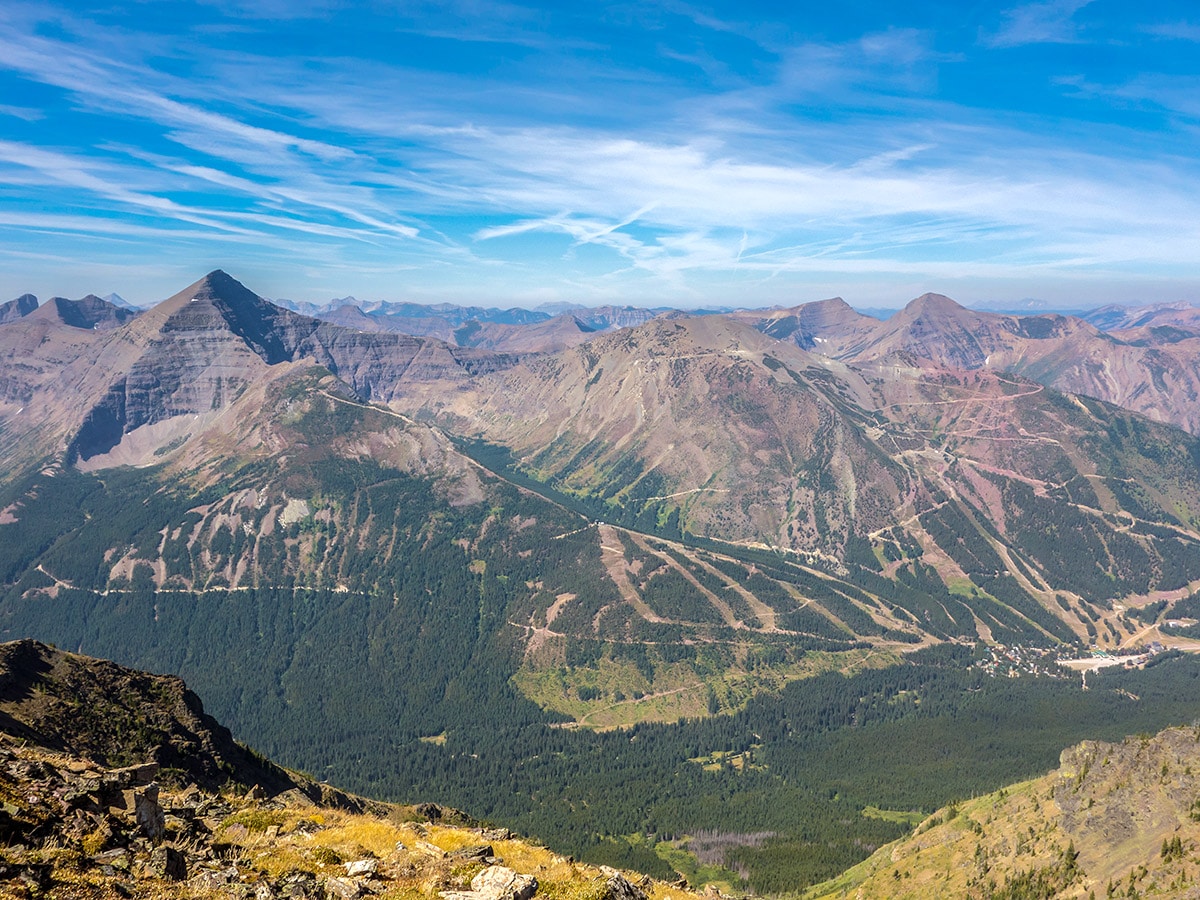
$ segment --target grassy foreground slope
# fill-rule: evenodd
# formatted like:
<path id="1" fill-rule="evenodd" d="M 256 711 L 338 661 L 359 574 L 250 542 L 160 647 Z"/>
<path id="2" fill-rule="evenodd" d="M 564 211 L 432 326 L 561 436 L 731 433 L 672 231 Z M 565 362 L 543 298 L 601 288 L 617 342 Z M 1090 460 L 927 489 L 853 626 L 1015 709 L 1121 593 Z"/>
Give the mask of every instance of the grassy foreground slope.
<path id="1" fill-rule="evenodd" d="M 1200 877 L 1200 728 L 1193 726 L 1133 737 L 1114 743 L 1088 741 L 1063 751 L 1057 771 L 941 810 L 923 821 L 912 836 L 885 846 L 846 873 L 805 893 L 806 900 L 942 897 L 987 898 L 1194 897 Z"/>

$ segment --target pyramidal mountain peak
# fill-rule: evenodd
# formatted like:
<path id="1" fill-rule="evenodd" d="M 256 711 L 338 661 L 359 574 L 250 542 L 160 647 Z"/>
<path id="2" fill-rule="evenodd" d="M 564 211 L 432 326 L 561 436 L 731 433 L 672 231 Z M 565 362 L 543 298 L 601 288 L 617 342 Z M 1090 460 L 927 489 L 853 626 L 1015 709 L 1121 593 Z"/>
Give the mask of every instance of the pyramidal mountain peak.
<path id="1" fill-rule="evenodd" d="M 824 299 L 803 304 L 798 308 L 809 308 L 813 309 L 824 308 L 845 309 L 849 308 L 852 309 L 845 299 L 840 296 L 833 297 Z"/>
<path id="2" fill-rule="evenodd" d="M 204 296 L 209 298 L 218 299 L 231 303 L 262 301 L 262 298 L 255 294 L 239 281 L 219 268 L 210 272 L 193 285 L 196 296 Z"/>
<path id="3" fill-rule="evenodd" d="M 841 297 L 834 297 L 802 305 L 794 310 L 804 323 L 819 323 L 850 322 L 866 318 Z"/>
<path id="4" fill-rule="evenodd" d="M 267 302 L 224 271 L 217 269 L 157 305 L 155 309 L 162 308 L 172 313 L 188 304 L 206 302 L 220 305 L 228 309 L 262 306 Z"/>
<path id="5" fill-rule="evenodd" d="M 291 357 L 287 338 L 299 332 L 311 333 L 319 324 L 315 320 L 276 306 L 258 295 L 222 270 L 216 269 L 156 306 L 145 317 L 146 332 L 231 332 L 243 341 L 269 364 L 285 361 Z"/>

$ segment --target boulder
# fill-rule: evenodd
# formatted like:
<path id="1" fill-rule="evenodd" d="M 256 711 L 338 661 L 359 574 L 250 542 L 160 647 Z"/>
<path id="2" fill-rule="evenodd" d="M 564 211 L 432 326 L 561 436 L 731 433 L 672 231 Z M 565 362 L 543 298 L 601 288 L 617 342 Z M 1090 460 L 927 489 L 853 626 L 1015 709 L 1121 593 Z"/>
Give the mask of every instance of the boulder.
<path id="1" fill-rule="evenodd" d="M 237 880 L 239 873 L 236 867 L 229 867 L 224 869 L 204 871 L 199 873 L 190 879 L 189 883 L 198 893 L 217 893 L 220 888 Z"/>
<path id="2" fill-rule="evenodd" d="M 107 774 L 123 787 L 151 785 L 158 776 L 161 767 L 156 763 L 151 762 L 112 770 Z"/>
<path id="3" fill-rule="evenodd" d="M 151 784 L 142 789 L 133 791 L 133 805 L 134 819 L 141 833 L 154 842 L 161 841 L 165 832 L 165 812 L 158 802 L 159 791 L 157 785 Z"/>
<path id="4" fill-rule="evenodd" d="M 532 876 L 520 874 L 511 869 L 494 864 L 472 878 L 470 891 L 443 891 L 438 894 L 445 900 L 530 900 L 536 893 L 538 886 L 536 879 Z"/>
<path id="5" fill-rule="evenodd" d="M 432 803 L 423 803 L 415 806 L 415 812 L 419 815 L 425 818 L 428 822 L 435 823 L 440 821 L 443 816 L 443 809 L 439 805 Z"/>
<path id="6" fill-rule="evenodd" d="M 186 858 L 183 853 L 171 847 L 159 846 L 152 851 L 150 858 L 150 868 L 158 876 L 174 881 L 184 880 L 187 876 Z"/>
<path id="7" fill-rule="evenodd" d="M 472 891 L 486 900 L 529 900 L 537 893 L 538 883 L 534 876 L 520 874 L 504 866 L 494 865 L 482 871 L 473 878 L 471 884 Z"/>
<path id="8" fill-rule="evenodd" d="M 495 855 L 493 849 L 490 845 L 475 845 L 458 849 L 448 854 L 449 858 L 460 861 L 485 861 L 490 859 L 494 859 Z"/>
<path id="9" fill-rule="evenodd" d="M 370 858 L 344 863 L 346 871 L 348 877 L 365 877 L 377 875 L 378 869 L 378 860 Z"/>
<path id="10" fill-rule="evenodd" d="M 314 876 L 306 872 L 295 872 L 284 877 L 279 884 L 279 888 L 281 896 L 297 900 L 321 900 L 325 895 Z"/>
<path id="11" fill-rule="evenodd" d="M 618 870 L 605 866 L 600 866 L 605 879 L 604 887 L 601 896 L 602 900 L 647 900 L 646 893 L 623 876 Z"/>
<path id="12" fill-rule="evenodd" d="M 309 795 L 296 788 L 291 788 L 277 795 L 275 799 L 283 802 L 290 806 L 305 807 L 314 807 L 317 805 Z"/>
<path id="13" fill-rule="evenodd" d="M 444 858 L 448 855 L 441 848 L 429 842 L 421 840 L 416 840 L 413 845 L 415 849 L 436 859 Z"/>

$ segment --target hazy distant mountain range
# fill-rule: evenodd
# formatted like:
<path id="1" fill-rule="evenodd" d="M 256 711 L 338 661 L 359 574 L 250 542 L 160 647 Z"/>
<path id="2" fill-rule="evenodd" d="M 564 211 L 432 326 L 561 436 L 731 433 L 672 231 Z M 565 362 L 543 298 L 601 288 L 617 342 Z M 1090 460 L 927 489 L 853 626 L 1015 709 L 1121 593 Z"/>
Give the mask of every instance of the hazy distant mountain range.
<path id="1" fill-rule="evenodd" d="M 751 801 L 810 879 L 840 871 L 895 827 L 858 819 L 870 795 L 802 774 L 815 764 L 773 703 L 797 702 L 813 716 L 842 700 L 841 673 L 911 665 L 957 686 L 925 694 L 917 717 L 966 685 L 973 644 L 1117 650 L 1196 646 L 1194 596 L 1200 586 L 1200 440 L 1200 330 L 1181 309 L 1163 307 L 1096 325 L 1072 316 L 988 314 L 927 293 L 884 321 L 860 314 L 838 298 L 791 308 L 704 314 L 622 309 L 484 320 L 450 309 L 340 306 L 323 319 L 281 308 L 218 270 L 138 315 L 95 297 L 6 306 L 0 341 L 0 629 L 187 675 L 216 709 L 263 749 L 357 789 L 408 795 L 420 783 L 575 847 L 591 849 L 663 871 L 659 855 L 613 836 L 730 828 L 736 806 L 680 807 L 671 780 L 718 757 L 711 787 Z M 680 722 L 714 716 L 745 717 L 745 732 L 643 731 L 652 773 L 641 783 L 649 824 L 620 803 L 621 752 L 558 728 Z M 1048 718 L 1040 745 L 1024 733 L 970 791 L 1043 765 L 1032 749 L 1120 723 L 1100 691 L 1080 702 L 1077 681 L 1050 687 L 1081 711 L 1078 719 Z M 903 674 L 881 675 L 881 717 L 907 715 Z M 777 810 L 780 791 L 818 818 L 807 832 Z M 1167 694 L 1143 720 L 1158 728 L 1187 696 Z M 973 731 L 960 762 L 1000 738 Z M 746 870 L 767 885 L 771 855 Z M 739 753 L 748 770 L 725 769 L 723 753 Z M 934 783 L 921 803 L 950 800 Z M 756 775 L 754 752 L 776 760 Z M 448 338 L 400 330 L 413 322 Z"/>
<path id="2" fill-rule="evenodd" d="M 786 550 L 826 566 L 856 597 L 864 582 L 843 568 L 853 562 L 890 581 L 915 562 L 939 574 L 921 589 L 941 592 L 952 579 L 967 579 L 979 594 L 934 631 L 973 634 L 1030 630 L 1054 637 L 1097 631 L 1087 610 L 1099 601 L 1181 588 L 1192 579 L 1189 547 L 1200 488 L 1191 439 L 1121 411 L 1120 407 L 1195 431 L 1200 425 L 1200 338 L 1177 308 L 1139 314 L 1134 326 L 1105 333 L 1081 319 L 1056 315 L 1021 317 L 970 311 L 939 295 L 924 295 L 884 322 L 858 313 L 838 298 L 786 309 L 692 316 L 669 311 L 622 329 L 611 324 L 630 310 L 598 311 L 587 324 L 575 316 L 496 315 L 518 321 L 465 321 L 450 332 L 455 342 L 310 318 L 271 304 L 219 271 L 136 317 L 98 298 L 54 300 L 0 327 L 0 347 L 11 362 L 0 375 L 6 477 L 10 481 L 51 461 L 97 471 L 119 463 L 171 465 L 201 485 L 235 462 L 289 453 L 279 392 L 299 403 L 376 403 L 410 422 L 396 465 L 467 469 L 460 452 L 446 445 L 432 465 L 417 448 L 441 434 L 505 449 L 520 476 L 595 507 L 598 516 L 651 533 Z M 932 623 L 890 612 L 877 587 L 852 624 L 827 607 L 831 620 L 861 639 L 870 632 L 918 639 Z M 771 633 L 787 610 L 717 605 L 717 621 Z M 1088 547 L 1089 568 L 1064 567 L 1069 542 L 1041 543 L 1037 523 L 1069 528 Z M 382 306 L 371 322 L 428 322 Z M 1122 515 L 1166 531 L 1128 536 Z M 652 623 L 662 616 L 635 602 L 623 612 Z M 373 459 L 385 450 L 373 443 L 352 452 Z M 1172 325 L 1145 324 L 1170 314 Z M 443 327 L 457 322 L 443 307 Z"/>

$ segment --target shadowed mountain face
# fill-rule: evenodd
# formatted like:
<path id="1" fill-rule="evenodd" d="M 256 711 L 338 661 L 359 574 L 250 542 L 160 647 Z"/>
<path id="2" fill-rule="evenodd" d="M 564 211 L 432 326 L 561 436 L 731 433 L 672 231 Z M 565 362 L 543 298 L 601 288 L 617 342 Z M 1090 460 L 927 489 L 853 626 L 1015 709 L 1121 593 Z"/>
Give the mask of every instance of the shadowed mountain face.
<path id="1" fill-rule="evenodd" d="M 152 760 L 180 777 L 212 790 L 226 784 L 250 786 L 259 784 L 274 793 L 299 785 L 282 770 L 262 761 L 235 743 L 229 731 L 204 712 L 200 701 L 178 678 L 139 672 L 105 661 L 67 653 L 28 639 L 0 644 L 0 720 L 6 733 L 45 748 L 85 757 L 107 766 L 127 766 Z"/>
<path id="2" fill-rule="evenodd" d="M 93 295 L 89 295 L 79 300 L 70 300 L 59 297 L 52 298 L 45 304 L 29 314 L 32 318 L 61 323 L 74 328 L 101 330 L 109 330 L 115 328 L 136 317 L 137 311 L 119 307 Z"/>
<path id="3" fill-rule="evenodd" d="M 82 337 L 79 321 L 100 332 L 99 313 L 129 320 L 133 314 L 92 297 L 93 303 L 53 302 L 5 328 L 0 340 L 0 350 L 16 363 L 0 377 L 3 393 L 12 406 L 8 440 L 28 443 L 33 453 L 65 446 L 68 458 L 86 460 L 109 452 L 138 429 L 190 416 L 210 425 L 243 392 L 270 379 L 275 368 L 300 359 L 312 360 L 336 373 L 361 399 L 387 401 L 403 390 L 449 392 L 473 374 L 510 363 L 507 357 L 398 334 L 368 335 L 315 320 L 272 305 L 218 270 L 121 327 L 108 328 L 104 333 Z M 148 442 L 161 445 L 182 436 L 178 427 L 164 427 Z M 14 408 L 39 407 L 39 416 L 20 419 Z"/>
<path id="4" fill-rule="evenodd" d="M 19 297 L 0 305 L 0 325 L 19 319 L 38 309 L 38 300 L 33 294 L 24 294 Z"/>

